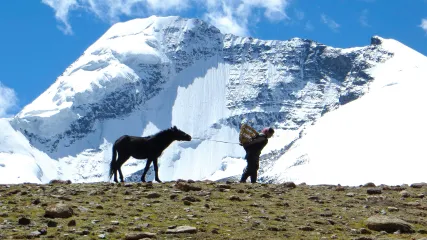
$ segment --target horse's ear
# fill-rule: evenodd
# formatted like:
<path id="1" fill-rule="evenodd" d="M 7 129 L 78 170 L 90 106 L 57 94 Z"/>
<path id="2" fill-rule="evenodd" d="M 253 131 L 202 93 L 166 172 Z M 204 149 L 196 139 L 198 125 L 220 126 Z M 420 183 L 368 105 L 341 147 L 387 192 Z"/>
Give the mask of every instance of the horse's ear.
<path id="1" fill-rule="evenodd" d="M 172 127 L 174 128 L 172 129 L 177 130 L 177 127 L 175 126 Z"/>

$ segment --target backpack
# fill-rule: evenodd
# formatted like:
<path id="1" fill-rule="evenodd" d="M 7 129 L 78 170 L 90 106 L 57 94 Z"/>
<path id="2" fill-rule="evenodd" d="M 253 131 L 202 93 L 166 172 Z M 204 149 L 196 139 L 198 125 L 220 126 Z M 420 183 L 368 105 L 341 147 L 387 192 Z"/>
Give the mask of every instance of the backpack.
<path id="1" fill-rule="evenodd" d="M 243 145 L 247 143 L 252 141 L 259 133 L 254 129 L 245 123 L 243 124 L 242 125 L 240 129 L 239 137 L 239 141 L 242 146 Z"/>

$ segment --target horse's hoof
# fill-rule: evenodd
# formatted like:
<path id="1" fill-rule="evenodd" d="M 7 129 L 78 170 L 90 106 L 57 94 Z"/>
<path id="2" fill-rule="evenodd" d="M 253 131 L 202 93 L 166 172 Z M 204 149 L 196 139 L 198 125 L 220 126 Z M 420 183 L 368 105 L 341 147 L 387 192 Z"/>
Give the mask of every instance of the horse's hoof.
<path id="1" fill-rule="evenodd" d="M 159 179 L 155 179 L 158 183 L 162 183 L 163 182 Z"/>
<path id="2" fill-rule="evenodd" d="M 141 179 L 141 182 L 145 183 L 146 182 L 145 179 Z"/>

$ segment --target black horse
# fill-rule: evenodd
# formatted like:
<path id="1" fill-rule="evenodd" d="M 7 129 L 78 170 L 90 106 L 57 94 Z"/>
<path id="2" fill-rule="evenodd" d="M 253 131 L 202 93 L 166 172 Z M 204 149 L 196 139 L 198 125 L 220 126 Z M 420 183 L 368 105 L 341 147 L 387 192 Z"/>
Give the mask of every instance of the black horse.
<path id="1" fill-rule="evenodd" d="M 112 149 L 113 153 L 112 160 L 110 164 L 110 170 L 109 174 L 110 178 L 114 175 L 114 180 L 117 184 L 117 170 L 119 173 L 121 182 L 124 182 L 123 176 L 121 171 L 121 167 L 131 156 L 136 159 L 147 159 L 146 165 L 140 181 L 145 182 L 145 176 L 152 162 L 154 162 L 155 178 L 156 182 L 161 182 L 158 176 L 158 158 L 167 147 L 175 140 L 182 141 L 191 141 L 191 136 L 174 126 L 174 127 L 161 131 L 154 135 L 145 137 L 141 137 L 124 135 L 115 141 Z M 116 161 L 117 154 L 118 152 L 118 158 Z"/>

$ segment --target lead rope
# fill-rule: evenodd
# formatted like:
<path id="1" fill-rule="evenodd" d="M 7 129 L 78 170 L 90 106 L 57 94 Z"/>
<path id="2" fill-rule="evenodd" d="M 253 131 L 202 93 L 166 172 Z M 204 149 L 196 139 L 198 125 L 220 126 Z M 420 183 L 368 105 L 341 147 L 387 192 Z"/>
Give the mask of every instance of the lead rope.
<path id="1" fill-rule="evenodd" d="M 217 142 L 224 143 L 235 144 L 239 144 L 240 146 L 240 143 L 230 142 L 218 140 L 207 139 L 197 138 L 193 137 L 192 139 L 207 141 Z"/>

